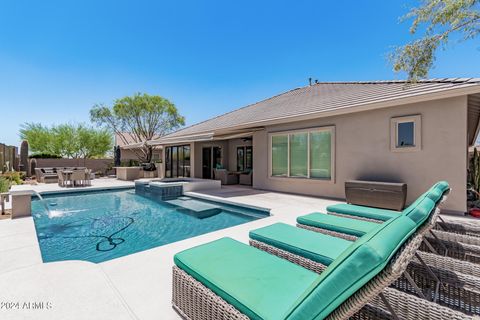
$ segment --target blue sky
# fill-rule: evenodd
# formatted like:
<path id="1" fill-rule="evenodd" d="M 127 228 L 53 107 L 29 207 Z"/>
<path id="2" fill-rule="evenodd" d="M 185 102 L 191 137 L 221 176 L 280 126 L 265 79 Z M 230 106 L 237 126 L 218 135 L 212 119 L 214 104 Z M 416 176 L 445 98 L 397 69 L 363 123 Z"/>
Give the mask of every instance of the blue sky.
<path id="1" fill-rule="evenodd" d="M 404 76 L 393 73 L 386 56 L 393 46 L 405 43 L 412 39 L 408 32 L 408 23 L 399 23 L 398 18 L 419 2 L 410 0 L 330 1 L 121 1 L 2 1 L 0 5 L 0 142 L 19 145 L 18 129 L 25 121 L 46 123 L 89 122 L 88 110 L 96 103 L 111 104 L 114 99 L 140 92 L 162 95 L 175 103 L 190 125 L 197 122 L 296 87 L 307 85 L 308 76 L 321 81 L 400 79 Z M 480 75 L 479 46 L 471 43 L 455 43 L 439 55 L 431 77 L 472 77 Z"/>

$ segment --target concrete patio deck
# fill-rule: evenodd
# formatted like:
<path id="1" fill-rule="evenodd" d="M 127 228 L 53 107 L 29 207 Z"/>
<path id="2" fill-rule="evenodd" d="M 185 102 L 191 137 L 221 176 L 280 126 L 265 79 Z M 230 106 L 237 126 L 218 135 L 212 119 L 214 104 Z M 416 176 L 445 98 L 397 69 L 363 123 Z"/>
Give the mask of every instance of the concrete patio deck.
<path id="1" fill-rule="evenodd" d="M 43 264 L 32 218 L 0 221 L 0 302 L 39 302 L 50 303 L 50 308 L 34 310 L 28 309 L 0 309 L 0 319 L 167 319 L 181 319 L 171 308 L 171 269 L 173 265 L 173 255 L 182 250 L 226 236 L 248 243 L 248 231 L 277 222 L 282 222 L 294 225 L 297 216 L 316 211 L 325 211 L 325 207 L 340 201 L 258 190 L 240 186 L 228 186 L 218 190 L 192 194 L 203 197 L 209 197 L 241 204 L 271 209 L 271 216 L 266 218 L 199 236 L 97 264 L 80 261 L 68 261 Z M 45 190 L 55 191 L 53 187 L 41 186 Z M 119 188 L 124 182 L 114 181 Z"/>

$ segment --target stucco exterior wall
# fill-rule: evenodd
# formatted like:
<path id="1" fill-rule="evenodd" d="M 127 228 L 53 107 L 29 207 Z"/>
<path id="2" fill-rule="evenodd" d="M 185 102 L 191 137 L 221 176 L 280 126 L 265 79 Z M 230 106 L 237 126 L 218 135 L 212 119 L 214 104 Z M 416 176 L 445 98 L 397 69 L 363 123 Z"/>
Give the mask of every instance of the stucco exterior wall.
<path id="1" fill-rule="evenodd" d="M 254 171 L 253 184 L 255 188 L 344 199 L 344 181 L 351 179 L 403 182 L 408 184 L 407 204 L 411 202 L 438 180 L 447 180 L 453 189 L 444 207 L 447 211 L 466 212 L 467 125 L 467 97 L 459 97 L 376 110 L 267 127 L 262 131 L 255 132 L 253 137 Z M 275 178 L 269 176 L 269 133 L 323 126 L 335 126 L 335 176 L 333 181 L 327 181 L 291 178 Z M 392 152 L 390 148 L 390 118 L 418 114 L 422 116 L 421 125 L 422 148 L 418 151 L 408 152 Z"/>

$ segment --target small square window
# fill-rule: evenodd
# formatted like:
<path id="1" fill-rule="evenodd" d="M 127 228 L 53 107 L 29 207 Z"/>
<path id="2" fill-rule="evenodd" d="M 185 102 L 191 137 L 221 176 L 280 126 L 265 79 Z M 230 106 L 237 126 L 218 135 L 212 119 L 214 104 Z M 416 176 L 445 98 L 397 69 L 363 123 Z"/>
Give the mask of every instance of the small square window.
<path id="1" fill-rule="evenodd" d="M 416 115 L 414 116 L 397 117 L 391 119 L 391 151 L 416 151 L 421 149 L 421 115 Z"/>
<path id="2" fill-rule="evenodd" d="M 396 146 L 397 148 L 408 147 L 414 147 L 415 145 L 415 123 L 411 121 L 407 122 L 399 122 L 397 125 L 397 129 Z"/>

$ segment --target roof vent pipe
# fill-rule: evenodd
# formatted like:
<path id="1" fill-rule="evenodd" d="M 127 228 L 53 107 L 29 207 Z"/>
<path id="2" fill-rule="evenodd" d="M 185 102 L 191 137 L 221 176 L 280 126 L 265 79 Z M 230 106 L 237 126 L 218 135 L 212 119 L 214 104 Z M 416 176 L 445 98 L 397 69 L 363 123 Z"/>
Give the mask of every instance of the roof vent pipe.
<path id="1" fill-rule="evenodd" d="M 308 78 L 309 84 L 310 87 L 312 84 L 312 78 L 310 78 L 312 77 Z"/>

